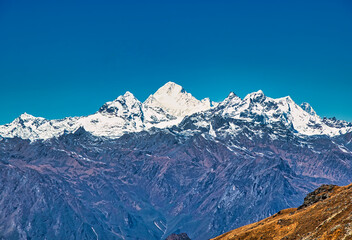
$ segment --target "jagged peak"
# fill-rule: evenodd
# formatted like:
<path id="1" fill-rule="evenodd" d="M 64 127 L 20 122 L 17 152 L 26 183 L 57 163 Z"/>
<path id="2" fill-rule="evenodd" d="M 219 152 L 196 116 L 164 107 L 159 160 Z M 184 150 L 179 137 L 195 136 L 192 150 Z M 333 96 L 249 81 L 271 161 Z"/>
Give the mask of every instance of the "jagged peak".
<path id="1" fill-rule="evenodd" d="M 146 106 L 153 107 L 157 107 L 162 109 L 170 114 L 174 116 L 181 117 L 192 114 L 196 112 L 203 111 L 211 108 L 211 100 L 206 98 L 202 100 L 198 100 L 189 93 L 186 92 L 183 87 L 173 82 L 168 82 L 160 88 L 153 94 L 148 97 L 144 103 Z"/>
<path id="2" fill-rule="evenodd" d="M 207 98 L 202 99 L 201 102 L 203 103 L 207 103 L 211 104 L 211 102 L 210 98 L 207 97 Z"/>
<path id="3" fill-rule="evenodd" d="M 36 117 L 32 115 L 25 112 L 21 114 L 18 118 L 25 120 L 26 119 L 35 119 Z"/>
<path id="4" fill-rule="evenodd" d="M 284 102 L 285 102 L 289 104 L 291 103 L 295 103 L 291 97 L 289 96 L 285 96 L 287 97 L 275 98 L 277 99 L 266 97 L 273 100 L 275 101 Z"/>
<path id="5" fill-rule="evenodd" d="M 135 98 L 135 96 L 130 92 L 128 91 L 127 90 L 123 96 L 126 98 L 130 97 Z"/>
<path id="6" fill-rule="evenodd" d="M 302 109 L 311 115 L 316 115 L 316 113 L 309 103 L 305 102 L 303 102 L 300 106 Z"/>
<path id="7" fill-rule="evenodd" d="M 130 109 L 136 107 L 140 108 L 142 104 L 131 92 L 127 91 L 124 95 L 121 95 L 113 101 L 107 102 L 100 108 L 98 112 L 103 113 L 107 113 L 112 114 L 112 113 L 116 115 L 119 111 L 119 109 L 127 109 L 132 110 Z"/>
<path id="8" fill-rule="evenodd" d="M 263 91 L 261 90 L 257 90 L 259 91 L 253 92 L 247 95 L 244 99 L 245 100 L 250 99 L 255 101 L 264 100 L 266 97 Z"/>
<path id="9" fill-rule="evenodd" d="M 240 97 L 235 94 L 235 93 L 231 91 L 227 97 L 226 99 L 233 99 L 235 98 L 238 99 L 236 98 L 240 99 Z"/>
<path id="10" fill-rule="evenodd" d="M 256 91 L 258 92 L 254 92 L 254 93 L 262 95 L 264 95 L 264 92 L 261 90 Z"/>
<path id="11" fill-rule="evenodd" d="M 228 96 L 219 104 L 223 106 L 230 104 L 232 105 L 232 103 L 238 104 L 238 103 L 242 101 L 243 100 L 234 93 L 235 92 L 230 92 Z"/>
<path id="12" fill-rule="evenodd" d="M 235 93 L 231 91 L 228 96 L 227 98 L 232 98 L 236 96 L 236 94 Z"/>
<path id="13" fill-rule="evenodd" d="M 191 94 L 187 93 L 182 86 L 170 81 L 169 81 L 161 87 L 153 94 L 152 94 L 146 99 L 144 103 L 148 105 L 152 105 L 156 102 L 162 103 L 165 101 L 171 101 L 171 102 L 175 101 L 175 99 L 179 98 L 190 97 L 194 98 Z"/>
<path id="14" fill-rule="evenodd" d="M 155 95 L 165 95 L 163 94 L 172 95 L 176 95 L 180 93 L 185 93 L 185 91 L 183 87 L 182 86 L 170 81 L 169 81 L 157 90 L 154 94 Z"/>
<path id="15" fill-rule="evenodd" d="M 113 101 L 115 102 L 116 101 L 127 100 L 136 101 L 140 102 L 139 101 L 131 92 L 127 91 L 126 90 L 125 94 L 121 95 L 117 98 Z"/>
<path id="16" fill-rule="evenodd" d="M 13 120 L 15 121 L 12 122 L 26 122 L 39 121 L 37 120 L 41 121 L 45 121 L 46 119 L 42 117 L 36 117 L 32 115 L 25 112 L 24 113 L 20 115 L 20 116 Z"/>
<path id="17" fill-rule="evenodd" d="M 286 96 L 285 98 L 287 102 L 294 102 L 292 98 L 290 96 Z"/>
<path id="18" fill-rule="evenodd" d="M 74 132 L 73 130 L 73 134 L 78 134 L 76 135 L 81 134 L 87 132 L 84 127 L 85 126 L 79 126 Z"/>
<path id="19" fill-rule="evenodd" d="M 264 92 L 261 90 L 259 90 L 248 94 L 247 96 L 253 97 L 258 96 L 265 96 Z"/>

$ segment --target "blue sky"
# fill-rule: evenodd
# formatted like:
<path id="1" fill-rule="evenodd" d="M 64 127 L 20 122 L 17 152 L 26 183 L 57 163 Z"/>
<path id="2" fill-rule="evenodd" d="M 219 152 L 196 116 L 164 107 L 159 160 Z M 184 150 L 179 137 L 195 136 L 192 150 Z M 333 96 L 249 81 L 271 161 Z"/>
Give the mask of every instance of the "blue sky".
<path id="1" fill-rule="evenodd" d="M 290 1 L 151 1 L 19 1 L 0 1 L 0 124 L 8 123 L 24 112 L 51 119 L 92 114 L 105 102 L 114 99 L 128 90 L 142 101 L 168 81 L 175 81 L 198 98 L 208 97 L 216 101 L 223 100 L 231 90 L 241 97 L 260 88 L 267 95 L 273 97 L 291 96 L 297 103 L 309 102 L 320 115 L 352 121 L 352 2 L 348 0 Z"/>

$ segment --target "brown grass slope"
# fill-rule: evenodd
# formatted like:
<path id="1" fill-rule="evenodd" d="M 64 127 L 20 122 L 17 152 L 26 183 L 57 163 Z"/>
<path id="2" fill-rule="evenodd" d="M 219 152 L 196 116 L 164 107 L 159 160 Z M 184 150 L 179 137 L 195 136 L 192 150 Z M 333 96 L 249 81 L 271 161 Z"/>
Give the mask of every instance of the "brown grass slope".
<path id="1" fill-rule="evenodd" d="M 213 239 L 215 240 L 264 239 L 283 240 L 298 239 L 311 240 L 315 239 L 342 240 L 352 239 L 352 184 L 342 187 L 331 185 L 323 185 L 311 193 L 307 195 L 302 206 L 298 208 L 285 209 L 270 217 L 258 222 L 238 228 Z"/>

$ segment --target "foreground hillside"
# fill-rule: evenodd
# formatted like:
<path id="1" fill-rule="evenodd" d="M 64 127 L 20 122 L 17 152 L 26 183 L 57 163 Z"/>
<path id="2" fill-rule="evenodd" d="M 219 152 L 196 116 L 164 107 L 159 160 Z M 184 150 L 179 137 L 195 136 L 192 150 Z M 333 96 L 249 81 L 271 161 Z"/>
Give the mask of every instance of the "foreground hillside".
<path id="1" fill-rule="evenodd" d="M 308 194 L 304 201 L 303 205 L 298 208 L 292 208 L 283 210 L 272 216 L 256 223 L 244 226 L 217 237 L 213 240 L 256 239 L 303 239 L 307 240 L 312 239 L 352 239 L 352 184 L 349 185 L 342 187 L 331 185 L 323 185 L 312 193 Z"/>

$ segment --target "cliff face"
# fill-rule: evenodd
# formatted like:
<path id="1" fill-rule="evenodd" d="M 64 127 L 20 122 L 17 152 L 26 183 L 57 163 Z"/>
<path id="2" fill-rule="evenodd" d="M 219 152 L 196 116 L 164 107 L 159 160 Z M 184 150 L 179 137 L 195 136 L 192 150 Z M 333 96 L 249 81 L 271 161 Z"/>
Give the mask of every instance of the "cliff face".
<path id="1" fill-rule="evenodd" d="M 215 238 L 212 240 L 253 239 L 283 239 L 287 240 L 294 239 L 303 239 L 307 240 L 314 239 L 327 239 L 331 240 L 336 239 L 352 239 L 352 184 L 342 187 L 331 185 L 323 185 L 310 194 L 304 199 L 304 203 L 298 208 L 285 209 L 270 217 L 258 222 L 238 228 Z"/>

